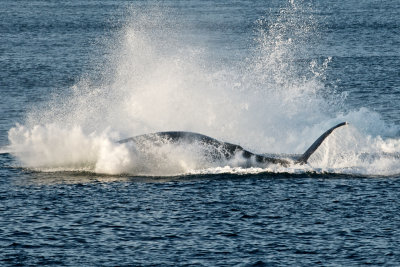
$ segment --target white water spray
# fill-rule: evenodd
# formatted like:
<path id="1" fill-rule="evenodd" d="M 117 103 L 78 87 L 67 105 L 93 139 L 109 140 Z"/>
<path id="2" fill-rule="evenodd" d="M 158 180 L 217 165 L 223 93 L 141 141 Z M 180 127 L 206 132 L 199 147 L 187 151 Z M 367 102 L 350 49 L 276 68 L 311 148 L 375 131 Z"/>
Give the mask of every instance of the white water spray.
<path id="1" fill-rule="evenodd" d="M 399 129 L 387 126 L 377 114 L 365 109 L 342 114 L 339 108 L 342 104 L 343 96 L 331 91 L 328 98 L 323 81 L 325 69 L 329 66 L 330 57 L 320 64 L 307 53 L 309 40 L 313 38 L 317 27 L 311 16 L 302 16 L 306 10 L 294 4 L 282 9 L 276 20 L 272 22 L 262 19 L 258 20 L 256 44 L 249 52 L 246 62 L 231 61 L 223 64 L 221 60 L 210 57 L 206 47 L 194 46 L 187 34 L 188 25 L 184 30 L 170 15 L 159 10 L 133 10 L 130 19 L 110 46 L 113 50 L 110 62 L 103 68 L 102 83 L 94 83 L 88 75 L 62 95 L 56 96 L 44 106 L 29 112 L 25 125 L 17 125 L 9 131 L 10 147 L 22 166 L 45 171 L 59 170 L 86 171 L 113 174 L 129 173 L 135 175 L 172 175 L 188 173 L 241 172 L 273 171 L 277 172 L 320 171 L 369 174 L 387 174 L 400 173 L 396 153 L 400 153 L 400 142 L 397 138 L 383 139 L 378 135 L 395 136 Z M 341 129 L 326 141 L 307 166 L 298 166 L 287 168 L 273 166 L 257 169 L 243 169 L 232 163 L 225 167 L 205 160 L 200 156 L 196 147 L 165 147 L 152 151 L 153 158 L 140 156 L 129 144 L 116 144 L 117 140 L 131 136 L 158 131 L 179 130 L 199 132 L 227 142 L 237 143 L 256 153 L 302 153 L 323 131 L 342 121 L 349 121 L 352 126 Z M 383 151 L 388 156 L 370 157 L 364 155 L 381 155 Z M 308 64 L 299 64 L 299 59 L 305 60 Z"/>

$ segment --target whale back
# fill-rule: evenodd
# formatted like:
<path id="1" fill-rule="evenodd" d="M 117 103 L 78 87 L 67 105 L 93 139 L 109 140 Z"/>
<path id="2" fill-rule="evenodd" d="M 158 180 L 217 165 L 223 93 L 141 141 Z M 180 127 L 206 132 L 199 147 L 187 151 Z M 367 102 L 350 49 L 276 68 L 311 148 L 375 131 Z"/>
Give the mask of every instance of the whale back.
<path id="1" fill-rule="evenodd" d="M 145 143 L 151 143 L 155 145 L 161 145 L 167 143 L 188 145 L 189 144 L 199 144 L 205 146 L 208 148 L 215 148 L 212 154 L 215 159 L 219 159 L 223 158 L 228 159 L 232 158 L 237 152 L 245 151 L 242 147 L 238 145 L 220 141 L 211 137 L 201 134 L 192 132 L 182 131 L 166 131 L 140 135 L 118 141 L 118 143 L 123 143 L 132 142 L 138 145 Z"/>
<path id="2" fill-rule="evenodd" d="M 256 154 L 244 149 L 239 145 L 223 142 L 208 136 L 199 133 L 183 131 L 166 131 L 140 135 L 118 141 L 119 144 L 130 142 L 132 142 L 139 146 L 145 143 L 150 143 L 154 145 L 161 145 L 167 143 L 188 145 L 196 143 L 201 145 L 205 145 L 209 148 L 213 148 L 213 152 L 211 153 L 214 159 L 219 159 L 223 158 L 228 160 L 234 157 L 239 152 L 245 159 L 249 159 L 253 158 L 257 163 L 264 163 L 279 164 L 285 166 L 289 165 L 291 162 L 285 159 L 263 156 L 265 155 Z M 323 133 L 300 157 L 296 159 L 294 163 L 301 164 L 306 164 L 311 155 L 314 153 L 323 142 L 335 129 L 348 124 L 347 122 L 342 122 Z"/>

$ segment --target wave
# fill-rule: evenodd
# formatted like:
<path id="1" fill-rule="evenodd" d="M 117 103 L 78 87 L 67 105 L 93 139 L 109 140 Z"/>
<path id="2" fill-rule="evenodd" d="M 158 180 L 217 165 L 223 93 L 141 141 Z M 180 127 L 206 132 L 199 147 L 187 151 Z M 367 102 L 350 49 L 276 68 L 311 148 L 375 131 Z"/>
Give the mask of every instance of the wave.
<path id="1" fill-rule="evenodd" d="M 84 171 L 109 174 L 156 175 L 160 176 L 226 172 L 231 173 L 275 172 L 279 173 L 324 172 L 375 175 L 391 175 L 400 173 L 398 158 L 390 156 L 400 152 L 399 126 L 385 123 L 379 114 L 366 108 L 355 110 L 344 106 L 345 93 L 340 93 L 325 84 L 325 72 L 332 58 L 318 60 L 312 53 L 312 40 L 318 33 L 317 24 L 308 7 L 292 3 L 282 9 L 274 19 L 259 18 L 254 29 L 255 39 L 249 42 L 253 44 L 246 54 L 246 60 L 235 60 L 235 54 L 227 61 L 217 57 L 207 47 L 197 43 L 190 33 L 191 23 L 177 22 L 172 10 L 166 12 L 159 9 L 132 6 L 130 15 L 125 25 L 104 48 L 110 55 L 98 80 L 85 73 L 77 84 L 52 97 L 45 105 L 36 107 L 28 112 L 26 122 L 9 130 L 10 149 L 23 167 L 44 171 Z M 119 144 L 115 141 L 128 137 L 157 131 L 180 130 L 198 132 L 227 142 L 236 143 L 257 153 L 301 153 L 326 129 L 342 121 L 350 122 L 351 126 L 340 130 L 327 140 L 305 166 L 293 166 L 288 168 L 277 166 L 258 166 L 254 168 L 244 168 L 237 162 L 210 162 L 201 157 L 198 147 L 169 147 L 154 149 L 143 157 L 127 144 Z"/>

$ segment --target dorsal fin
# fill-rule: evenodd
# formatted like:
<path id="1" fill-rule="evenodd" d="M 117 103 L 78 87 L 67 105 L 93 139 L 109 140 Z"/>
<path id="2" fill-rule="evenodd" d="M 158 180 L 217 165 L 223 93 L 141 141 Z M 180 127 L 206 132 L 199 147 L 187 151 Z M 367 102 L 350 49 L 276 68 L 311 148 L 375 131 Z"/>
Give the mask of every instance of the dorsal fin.
<path id="1" fill-rule="evenodd" d="M 301 157 L 297 159 L 296 163 L 304 164 L 307 163 L 307 162 L 309 158 L 318 148 L 327 137 L 336 129 L 340 127 L 348 124 L 347 122 L 343 122 L 331 128 L 324 133 L 307 149 Z"/>

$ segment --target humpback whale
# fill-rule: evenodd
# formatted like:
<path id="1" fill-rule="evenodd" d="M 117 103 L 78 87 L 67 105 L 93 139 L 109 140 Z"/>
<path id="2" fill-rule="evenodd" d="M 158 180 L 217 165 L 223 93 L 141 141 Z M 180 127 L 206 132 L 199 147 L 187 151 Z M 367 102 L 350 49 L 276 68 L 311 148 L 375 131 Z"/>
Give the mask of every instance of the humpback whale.
<path id="1" fill-rule="evenodd" d="M 323 142 L 335 129 L 348 124 L 347 122 L 343 122 L 331 128 L 322 134 L 303 154 L 296 158 L 295 158 L 293 162 L 283 158 L 276 158 L 250 152 L 239 145 L 221 141 L 199 133 L 183 131 L 170 131 L 145 134 L 132 137 L 118 141 L 120 144 L 133 142 L 137 147 L 143 147 L 143 144 L 151 144 L 156 146 L 160 146 L 164 144 L 178 144 L 182 145 L 197 144 L 207 146 L 207 153 L 213 160 L 229 160 L 235 157 L 239 156 L 248 161 L 254 161 L 261 164 L 278 164 L 286 167 L 292 163 L 297 164 L 306 164 L 311 155 L 314 153 Z"/>

